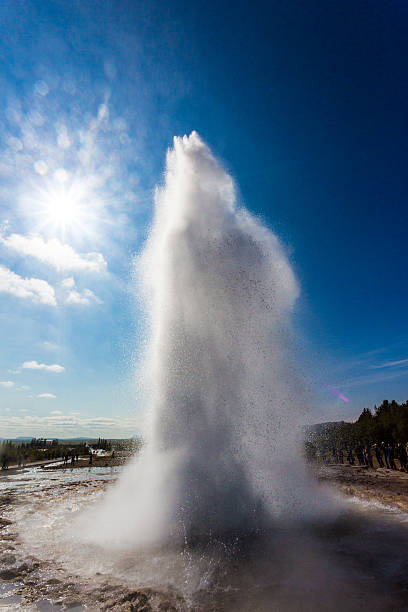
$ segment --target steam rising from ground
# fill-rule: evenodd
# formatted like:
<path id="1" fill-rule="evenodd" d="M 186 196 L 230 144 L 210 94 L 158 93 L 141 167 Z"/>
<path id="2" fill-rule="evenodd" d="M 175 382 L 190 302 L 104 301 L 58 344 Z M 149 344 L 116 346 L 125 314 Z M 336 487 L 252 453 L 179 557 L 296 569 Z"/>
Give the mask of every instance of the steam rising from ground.
<path id="1" fill-rule="evenodd" d="M 137 278 L 142 281 L 143 297 L 149 321 L 149 341 L 140 372 L 149 413 L 148 443 L 141 457 L 129 467 L 107 500 L 102 512 L 87 530 L 91 537 L 120 545 L 158 543 L 172 539 L 183 541 L 214 534 L 256 530 L 282 515 L 293 516 L 310 511 L 311 492 L 300 453 L 299 435 L 302 422 L 302 396 L 293 364 L 290 316 L 299 289 L 286 255 L 276 236 L 245 210 L 237 206 L 234 182 L 194 131 L 189 137 L 175 138 L 174 147 L 168 152 L 164 187 L 156 192 L 154 221 L 145 250 L 137 262 Z"/>

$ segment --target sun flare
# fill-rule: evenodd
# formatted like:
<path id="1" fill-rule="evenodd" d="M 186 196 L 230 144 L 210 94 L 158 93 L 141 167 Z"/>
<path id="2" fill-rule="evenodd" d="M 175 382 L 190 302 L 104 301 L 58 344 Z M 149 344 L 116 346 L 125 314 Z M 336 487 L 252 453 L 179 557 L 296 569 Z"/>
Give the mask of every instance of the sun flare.
<path id="1" fill-rule="evenodd" d="M 49 201 L 45 203 L 46 212 L 52 224 L 63 228 L 73 225 L 81 217 L 81 209 L 78 201 L 77 201 L 68 193 L 61 193 L 49 197 Z"/>
<path id="2" fill-rule="evenodd" d="M 99 219 L 99 215 L 101 206 L 98 199 L 88 188 L 85 180 L 77 180 L 69 184 L 59 185 L 51 182 L 45 185 L 34 195 L 35 212 L 38 227 L 52 234 L 68 234 L 83 235 L 94 231 Z"/>

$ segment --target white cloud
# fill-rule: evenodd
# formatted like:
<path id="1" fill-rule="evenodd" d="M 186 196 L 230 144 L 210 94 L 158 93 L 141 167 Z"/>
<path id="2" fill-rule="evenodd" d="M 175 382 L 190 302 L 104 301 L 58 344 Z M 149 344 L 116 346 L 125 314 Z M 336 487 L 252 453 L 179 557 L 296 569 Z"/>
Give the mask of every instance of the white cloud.
<path id="1" fill-rule="evenodd" d="M 75 281 L 73 277 L 69 277 L 61 281 L 61 286 L 66 289 L 71 289 L 75 287 Z"/>
<path id="2" fill-rule="evenodd" d="M 57 397 L 57 396 L 51 393 L 42 393 L 37 395 L 37 398 L 54 399 Z"/>
<path id="3" fill-rule="evenodd" d="M 22 364 L 22 368 L 25 369 L 38 370 L 42 370 L 57 373 L 62 373 L 65 369 L 66 368 L 62 366 L 57 364 L 47 365 L 48 364 L 38 363 L 38 362 L 34 360 L 34 361 L 25 362 Z"/>
<path id="4" fill-rule="evenodd" d="M 0 381 L 0 385 L 6 388 L 10 388 L 14 386 L 14 382 L 10 381 Z"/>
<path id="5" fill-rule="evenodd" d="M 50 414 L 51 415 L 60 415 L 64 414 L 62 412 L 58 410 L 53 410 L 55 411 L 51 411 Z"/>
<path id="6" fill-rule="evenodd" d="M 74 304 L 88 306 L 93 302 L 100 304 L 104 303 L 91 291 L 92 290 L 85 288 L 81 293 L 76 287 L 74 278 L 70 277 L 65 279 L 61 282 L 61 286 L 68 292 L 64 301 L 69 304 Z"/>
<path id="7" fill-rule="evenodd" d="M 52 342 L 46 341 L 45 340 L 42 344 L 45 349 L 52 351 L 56 351 L 60 349 L 60 346 L 57 344 Z"/>
<path id="8" fill-rule="evenodd" d="M 33 302 L 56 306 L 57 304 L 53 287 L 44 280 L 36 278 L 23 278 L 6 267 L 0 264 L 0 293 L 5 293 L 25 299 L 31 299 Z"/>
<path id="9" fill-rule="evenodd" d="M 33 234 L 26 236 L 19 234 L 12 234 L 5 238 L 0 238 L 3 245 L 10 249 L 24 256 L 30 256 L 60 271 L 103 273 L 107 268 L 107 262 L 101 253 L 97 252 L 93 252 L 82 254 L 76 252 L 70 245 L 61 243 L 57 238 L 53 238 L 46 241 L 41 236 Z"/>

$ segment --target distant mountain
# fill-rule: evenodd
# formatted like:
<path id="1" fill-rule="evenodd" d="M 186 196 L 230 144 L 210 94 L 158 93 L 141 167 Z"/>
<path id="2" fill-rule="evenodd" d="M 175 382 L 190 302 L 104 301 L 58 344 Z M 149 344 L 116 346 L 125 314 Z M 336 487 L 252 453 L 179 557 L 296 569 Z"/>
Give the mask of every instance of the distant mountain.
<path id="1" fill-rule="evenodd" d="M 64 443 L 75 442 L 89 442 L 93 443 L 98 441 L 98 438 L 85 437 L 63 438 L 57 438 L 50 436 L 45 438 L 49 440 L 55 439 L 59 439 L 57 440 Z M 11 441 L 17 443 L 31 442 L 31 440 L 36 439 L 32 436 L 20 436 L 13 438 L 6 438 L 0 437 L 0 442 Z M 140 441 L 142 438 L 136 435 L 129 439 L 136 441 Z M 122 440 L 122 438 L 115 438 L 113 439 L 109 439 L 107 440 Z M 130 438 L 123 438 L 123 440 L 127 440 Z M 42 440 L 43 436 L 40 437 Z"/>
<path id="2" fill-rule="evenodd" d="M 329 422 L 324 422 L 306 426 L 306 429 L 310 431 L 318 432 L 325 431 L 325 430 L 337 425 L 341 425 L 345 421 L 331 421 Z"/>
<path id="3" fill-rule="evenodd" d="M 82 437 L 79 437 L 75 438 L 58 438 L 59 441 L 66 442 L 72 442 L 91 441 L 97 441 L 98 439 L 99 438 Z"/>

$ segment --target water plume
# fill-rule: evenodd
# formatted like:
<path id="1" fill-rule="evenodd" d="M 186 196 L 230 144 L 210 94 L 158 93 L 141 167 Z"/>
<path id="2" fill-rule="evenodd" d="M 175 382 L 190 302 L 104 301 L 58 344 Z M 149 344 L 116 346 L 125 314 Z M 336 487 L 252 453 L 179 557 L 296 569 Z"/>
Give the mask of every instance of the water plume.
<path id="1" fill-rule="evenodd" d="M 154 220 L 145 248 L 136 263 L 135 283 L 143 301 L 148 320 L 147 329 L 148 342 L 139 373 L 149 417 L 144 451 L 125 471 L 118 485 L 109 495 L 102 511 L 88 527 L 88 536 L 122 545 L 161 543 L 169 540 L 192 541 L 197 538 L 261 529 L 279 517 L 296 516 L 309 511 L 311 494 L 300 451 L 300 429 L 302 424 L 303 398 L 294 363 L 295 352 L 290 317 L 300 289 L 285 252 L 276 236 L 237 202 L 235 183 L 194 131 L 189 137 L 175 138 L 173 148 L 168 151 L 164 186 L 156 191 Z"/>

